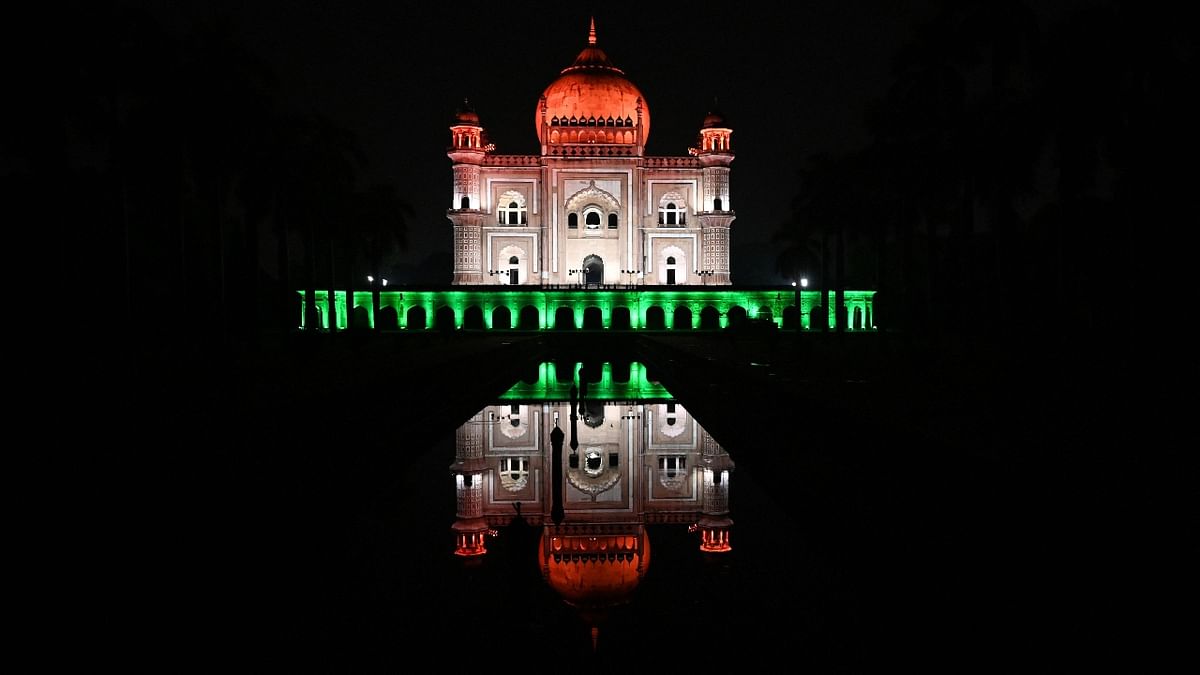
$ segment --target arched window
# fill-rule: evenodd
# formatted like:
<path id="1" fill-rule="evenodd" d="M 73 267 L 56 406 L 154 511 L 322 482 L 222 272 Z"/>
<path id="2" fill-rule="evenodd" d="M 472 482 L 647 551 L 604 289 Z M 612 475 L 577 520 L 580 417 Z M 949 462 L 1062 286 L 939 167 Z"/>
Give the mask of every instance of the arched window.
<path id="1" fill-rule="evenodd" d="M 514 457 L 500 459 L 500 481 L 502 486 L 507 490 L 513 492 L 519 491 L 527 485 L 528 481 L 528 460 L 523 457 Z"/>
<path id="2" fill-rule="evenodd" d="M 618 229 L 618 218 L 617 214 L 613 213 L 608 215 L 608 229 Z"/>
<path id="3" fill-rule="evenodd" d="M 568 229 L 578 229 L 578 214 L 574 213 L 570 213 L 568 216 Z"/>
<path id="4" fill-rule="evenodd" d="M 506 207 L 500 207 L 500 225 L 524 225 L 528 220 L 527 210 L 520 203 L 514 202 L 510 202 Z"/>
<path id="5" fill-rule="evenodd" d="M 714 198 L 714 211 L 719 211 L 723 210 L 722 207 L 722 200 L 719 198 Z"/>
<path id="6" fill-rule="evenodd" d="M 468 196 L 462 196 L 460 203 L 460 209 L 470 209 L 470 200 Z"/>
<path id="7" fill-rule="evenodd" d="M 596 211 L 588 211 L 585 216 L 585 228 L 589 231 L 598 231 L 600 228 L 601 220 L 600 213 Z"/>
<path id="8" fill-rule="evenodd" d="M 502 225 L 523 225 L 527 223 L 527 211 L 525 198 L 519 191 L 509 190 L 499 195 L 497 202 L 501 205 L 498 209 L 498 223 Z"/>
<path id="9" fill-rule="evenodd" d="M 683 225 L 685 221 L 686 206 L 680 197 L 675 194 L 669 194 L 660 202 L 659 213 L 659 225 L 674 226 Z"/>

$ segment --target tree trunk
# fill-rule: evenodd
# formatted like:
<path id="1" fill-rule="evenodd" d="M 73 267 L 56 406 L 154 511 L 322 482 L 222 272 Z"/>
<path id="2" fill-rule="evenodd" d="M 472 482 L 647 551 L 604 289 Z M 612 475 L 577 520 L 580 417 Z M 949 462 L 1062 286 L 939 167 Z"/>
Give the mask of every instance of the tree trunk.
<path id="1" fill-rule="evenodd" d="M 315 225 L 310 217 L 307 229 L 306 255 L 307 259 L 307 272 L 304 314 L 306 331 L 316 332 L 320 330 L 320 322 L 317 315 L 317 308 L 315 294 L 317 286 L 317 259 Z"/>
<path id="2" fill-rule="evenodd" d="M 820 319 L 822 332 L 829 332 L 830 329 L 828 317 L 828 310 L 829 266 L 827 262 L 829 248 L 828 243 L 828 230 L 826 226 L 821 233 L 820 289 L 820 296 L 821 314 Z"/>
<path id="3" fill-rule="evenodd" d="M 838 227 L 835 240 L 836 248 L 835 256 L 836 274 L 835 317 L 836 329 L 839 334 L 845 333 L 848 316 L 845 305 L 845 228 L 844 225 Z"/>
<path id="4" fill-rule="evenodd" d="M 331 233 L 328 238 L 328 286 L 326 306 L 326 310 L 328 330 L 331 338 L 336 334 L 337 328 L 336 303 L 335 249 L 334 238 Z"/>
<path id="5" fill-rule="evenodd" d="M 278 194 L 275 194 L 274 215 L 276 219 L 277 237 L 277 254 L 278 282 L 280 287 L 278 300 L 280 313 L 278 327 L 286 333 L 295 326 L 289 323 L 296 319 L 289 311 L 293 307 L 294 297 L 291 287 L 290 275 L 289 234 L 288 220 L 283 208 L 280 208 Z"/>
<path id="6" fill-rule="evenodd" d="M 381 330 L 380 322 L 381 290 L 382 279 L 380 275 L 380 262 L 379 242 L 378 237 L 372 242 L 370 266 L 372 279 L 371 286 L 372 301 L 371 299 L 372 309 L 371 319 L 373 331 L 377 333 Z"/>

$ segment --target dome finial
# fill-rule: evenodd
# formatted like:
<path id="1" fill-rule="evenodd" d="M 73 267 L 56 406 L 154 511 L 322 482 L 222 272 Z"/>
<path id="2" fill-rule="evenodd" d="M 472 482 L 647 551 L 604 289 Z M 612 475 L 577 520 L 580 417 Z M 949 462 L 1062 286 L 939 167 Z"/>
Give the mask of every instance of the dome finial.
<path id="1" fill-rule="evenodd" d="M 588 45 L 594 45 L 597 43 L 596 30 L 595 31 L 594 17 L 590 17 L 590 25 L 588 39 Z"/>

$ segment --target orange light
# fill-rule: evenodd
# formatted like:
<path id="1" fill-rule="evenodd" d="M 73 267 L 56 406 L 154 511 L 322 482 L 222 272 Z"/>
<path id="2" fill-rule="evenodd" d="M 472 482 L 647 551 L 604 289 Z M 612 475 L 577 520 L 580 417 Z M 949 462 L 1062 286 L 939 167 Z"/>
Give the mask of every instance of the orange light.
<path id="1" fill-rule="evenodd" d="M 702 542 L 700 548 L 703 552 L 718 553 L 730 552 L 732 548 L 729 542 L 729 534 L 728 530 L 705 529 L 702 533 Z"/>

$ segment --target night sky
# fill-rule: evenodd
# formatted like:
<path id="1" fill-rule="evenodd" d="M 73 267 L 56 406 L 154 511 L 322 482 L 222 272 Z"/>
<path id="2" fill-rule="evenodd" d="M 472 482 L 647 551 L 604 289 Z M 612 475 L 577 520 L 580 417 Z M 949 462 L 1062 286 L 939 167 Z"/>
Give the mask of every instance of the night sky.
<path id="1" fill-rule="evenodd" d="M 448 269 L 452 230 L 444 215 L 451 183 L 450 162 L 445 156 L 450 118 L 463 96 L 470 98 L 499 153 L 538 153 L 532 117 L 541 92 L 585 45 L 589 8 L 563 2 L 516 7 L 491 3 L 397 3 L 213 2 L 146 4 L 168 28 L 183 33 L 196 21 L 224 15 L 230 19 L 237 37 L 276 70 L 282 100 L 293 110 L 323 112 L 356 132 L 370 160 L 362 182 L 392 181 L 416 210 L 408 248 L 397 262 L 414 266 L 439 251 Z M 786 218 L 797 187 L 795 163 L 814 153 L 848 150 L 867 142 L 863 122 L 867 104 L 887 89 L 890 57 L 933 10 L 933 3 L 873 1 L 798 3 L 777 9 L 702 11 L 690 5 L 684 11 L 638 3 L 607 3 L 595 12 L 599 44 L 645 95 L 654 120 L 647 155 L 685 155 L 715 97 L 734 129 L 733 204 L 738 216 L 732 230 L 734 283 L 777 283 L 770 235 Z M 444 284 L 448 278 L 413 279 Z"/>
<path id="2" fill-rule="evenodd" d="M 685 156 L 715 98 L 734 131 L 731 184 L 733 284 L 781 284 L 772 237 L 791 218 L 803 164 L 819 152 L 849 159 L 826 167 L 826 193 L 791 230 L 797 250 L 820 240 L 823 285 L 873 290 L 875 334 L 768 333 L 806 390 L 773 393 L 766 408 L 731 374 L 722 405 L 764 437 L 828 401 L 845 404 L 846 419 L 796 428 L 794 439 L 854 440 L 865 423 L 882 440 L 861 445 L 889 462 L 872 477 L 882 492 L 854 481 L 876 467 L 849 454 L 842 485 L 813 519 L 862 519 L 867 537 L 847 541 L 850 561 L 869 568 L 877 558 L 856 553 L 880 540 L 907 560 L 941 588 L 967 615 L 925 613 L 930 625 L 901 616 L 910 606 L 889 605 L 887 631 L 870 604 L 804 602 L 799 620 L 846 606 L 899 643 L 911 635 L 942 644 L 944 627 L 976 635 L 977 658 L 1033 653 L 990 629 L 1038 625 L 1050 644 L 1136 649 L 1123 624 L 1179 614 L 1148 606 L 1160 597 L 1183 604 L 1170 566 L 1183 567 L 1195 473 L 1180 471 L 1195 406 L 1184 392 L 1198 359 L 1188 334 L 1194 286 L 1194 182 L 1196 111 L 1193 26 L 1157 7 L 1093 0 L 1029 2 L 1046 32 L 1036 96 L 1015 86 L 1017 116 L 986 82 L 965 96 L 969 117 L 936 120 L 944 89 L 914 87 L 877 137 L 865 125 L 869 109 L 893 85 L 892 60 L 946 1 L 856 0 L 760 4 L 542 3 L 127 0 L 63 8 L 45 3 L 40 23 L 7 22 L 31 42 L 1 41 L 16 53 L 0 161 L 0 187 L 10 203 L 33 197 L 34 217 L 8 216 L 9 235 L 41 234 L 79 246 L 79 259 L 60 264 L 60 247 L 9 245 L 10 258 L 37 266 L 37 283 L 15 286 L 9 314 L 64 345 L 45 359 L 14 352 L 12 393 L 42 414 L 13 429 L 35 439 L 22 454 L 57 465 L 50 471 L 10 471 L 32 494 L 13 513 L 38 540 L 17 552 L 54 550 L 55 578 L 44 586 L 18 577 L 53 623 L 76 612 L 42 589 L 81 587 L 94 612 L 76 620 L 100 647 L 127 659 L 186 642 L 170 658 L 223 657 L 222 630 L 275 657 L 277 640 L 299 661 L 336 616 L 346 637 L 377 618 L 354 611 L 376 598 L 356 543 L 389 529 L 361 516 L 379 483 L 412 473 L 383 417 L 401 414 L 399 432 L 412 449 L 430 445 L 480 374 L 450 355 L 472 332 L 388 331 L 370 344 L 364 331 L 296 332 L 297 289 L 340 290 L 366 270 L 347 263 L 329 218 L 293 188 L 328 185 L 290 123 L 318 112 L 355 133 L 369 160 L 355 188 L 390 183 L 413 208 L 406 249 L 384 264 L 400 283 L 449 284 L 451 277 L 449 122 L 464 96 L 470 99 L 499 154 L 537 153 L 534 115 L 539 95 L 585 46 L 589 16 L 595 16 L 599 45 L 645 95 L 653 118 L 648 155 Z M 271 115 L 201 105 L 236 59 L 188 51 L 187 35 L 214 20 L 275 73 Z M 298 182 L 261 180 L 287 173 L 240 154 L 246 131 L 284 138 L 268 159 L 301 157 Z M 839 282 L 826 243 L 848 232 L 876 249 Z M 960 453 L 943 465 L 908 461 L 936 444 L 894 442 L 893 423 Z M 279 225 L 291 229 L 290 276 L 276 274 L 290 248 L 274 246 Z M 40 290 L 47 276 L 66 276 L 73 292 L 53 297 Z M 147 11 L 164 31 L 131 29 L 130 8 Z M 237 199 L 228 177 L 244 174 L 264 182 Z M 923 598 L 925 588 L 897 575 L 896 596 Z M 737 330 L 710 342 L 733 363 Z M 1122 11 L 1075 19 L 1074 8 L 1112 5 Z M 58 313 L 44 323 L 24 314 L 35 303 Z M 93 653 L 57 636 L 53 652 Z M 954 62 L 965 78 L 986 78 L 986 69 Z M 875 406 L 878 420 L 858 413 L 855 396 Z M 391 474 L 360 458 L 361 442 Z M 766 360 L 745 358 L 756 383 Z M 897 504 L 887 496 L 909 490 L 919 497 Z M 843 570 L 835 560 L 826 566 L 835 587 Z M 426 591 L 405 575 L 394 588 Z M 954 500 L 982 506 L 986 522 Z"/>
<path id="3" fill-rule="evenodd" d="M 600 45 L 645 95 L 654 120 L 647 155 L 685 156 L 715 98 L 734 130 L 733 200 L 732 261 L 734 283 L 782 283 L 775 269 L 772 235 L 787 218 L 797 190 L 796 165 L 816 153 L 853 151 L 868 141 L 864 123 L 869 103 L 885 95 L 894 55 L 935 12 L 938 4 L 924 0 L 795 3 L 778 7 L 726 8 L 713 12 L 633 2 L 610 2 L 597 9 L 571 3 L 540 3 L 515 7 L 495 3 L 273 2 L 142 2 L 168 29 L 183 34 L 198 21 L 228 18 L 235 37 L 274 69 L 284 105 L 295 111 L 324 113 L 355 132 L 369 158 L 362 183 L 391 182 L 415 209 L 407 250 L 393 256 L 392 275 L 415 282 L 447 283 L 452 230 L 445 216 L 452 174 L 445 153 L 450 118 L 463 97 L 470 98 L 499 154 L 538 153 L 533 117 L 539 96 L 585 45 L 589 15 L 595 15 Z M 1057 0 L 1033 6 L 1043 24 L 1087 2 Z"/>

